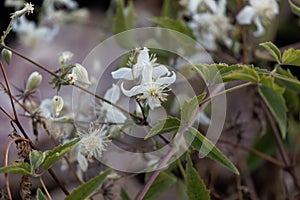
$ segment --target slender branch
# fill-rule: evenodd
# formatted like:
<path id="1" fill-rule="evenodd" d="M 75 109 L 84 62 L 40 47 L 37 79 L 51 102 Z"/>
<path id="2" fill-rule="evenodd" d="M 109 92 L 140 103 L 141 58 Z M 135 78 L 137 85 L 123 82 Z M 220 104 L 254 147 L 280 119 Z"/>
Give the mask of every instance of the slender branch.
<path id="1" fill-rule="evenodd" d="M 9 113 L 1 106 L 0 105 L 0 109 L 10 120 L 14 121 L 15 120 L 13 116 Z"/>
<path id="2" fill-rule="evenodd" d="M 176 151 L 176 148 L 171 148 L 169 151 L 162 160 L 160 164 L 158 165 L 157 169 L 151 176 L 141 192 L 138 197 L 137 200 L 142 200 L 148 191 L 152 184 L 155 180 L 161 171 Z M 198 116 L 208 104 L 208 101 L 207 101 L 201 105 L 197 110 L 197 111 L 194 115 L 190 121 L 190 122 L 183 126 L 177 134 L 177 136 L 175 139 L 174 144 L 180 144 L 181 140 L 182 141 L 184 133 L 188 130 L 188 128 L 192 126 L 195 121 L 197 120 Z M 220 87 L 223 87 L 223 85 L 219 86 L 216 88 L 215 88 L 207 98 L 211 98 L 210 96 L 215 94 L 218 90 L 219 92 Z"/>
<path id="3" fill-rule="evenodd" d="M 276 159 L 270 156 L 269 155 L 252 148 L 249 148 L 243 145 L 232 142 L 232 141 L 220 138 L 219 137 L 218 141 L 225 144 L 228 144 L 241 149 L 250 153 L 267 161 L 273 164 L 282 169 L 286 168 L 285 167 L 283 164 Z"/>
<path id="4" fill-rule="evenodd" d="M 140 117 L 135 115 L 132 113 L 131 113 L 119 106 L 94 93 L 81 86 L 76 84 L 71 84 L 75 87 L 105 102 L 117 108 L 121 111 L 128 114 L 132 117 L 140 121 L 141 123 L 141 125 L 147 125 L 147 122 L 146 122 L 141 118 Z M 18 56 L 24 59 L 38 67 L 43 70 L 55 77 L 58 78 L 60 77 L 55 73 L 51 71 L 44 66 L 36 62 L 29 58 L 28 58 L 19 52 L 3 44 L 0 44 L 2 47 L 7 49 L 11 51 Z"/>
<path id="5" fill-rule="evenodd" d="M 66 189 L 64 185 L 56 175 L 52 169 L 48 169 L 48 171 L 52 177 L 58 184 L 64 193 L 65 195 L 69 195 L 70 194 L 67 189 Z"/>
<path id="6" fill-rule="evenodd" d="M 20 137 L 15 137 L 17 138 L 13 138 L 8 144 L 6 148 L 5 155 L 5 167 L 7 167 L 8 166 L 9 152 L 12 144 L 20 140 L 25 141 L 30 143 L 32 142 L 28 139 L 27 139 Z M 12 196 L 9 185 L 9 180 L 8 175 L 9 174 L 5 173 L 6 187 L 9 199 L 10 199 L 12 200 Z"/>
<path id="7" fill-rule="evenodd" d="M 52 198 L 47 189 L 44 182 L 41 177 L 39 178 L 43 188 L 46 194 L 49 199 L 50 200 L 52 200 Z"/>

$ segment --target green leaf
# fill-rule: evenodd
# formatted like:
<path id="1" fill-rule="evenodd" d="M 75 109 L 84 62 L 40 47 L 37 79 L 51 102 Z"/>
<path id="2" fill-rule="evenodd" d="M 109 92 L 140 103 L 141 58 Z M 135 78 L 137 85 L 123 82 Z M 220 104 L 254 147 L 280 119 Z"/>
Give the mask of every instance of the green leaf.
<path id="1" fill-rule="evenodd" d="M 76 138 L 78 139 L 75 139 L 62 145 L 59 145 L 55 148 L 53 150 L 47 151 L 43 153 L 45 157 L 43 164 L 43 169 L 47 170 L 48 169 L 56 162 L 64 156 L 64 154 L 65 154 L 71 150 L 75 144 L 77 144 L 80 140 L 80 138 Z"/>
<path id="2" fill-rule="evenodd" d="M 300 7 L 296 6 L 291 0 L 289 0 L 289 2 L 291 9 L 293 13 L 300 17 Z"/>
<path id="3" fill-rule="evenodd" d="M 120 195 L 121 199 L 122 200 L 131 200 L 131 199 L 128 194 L 124 189 L 122 186 L 121 191 Z"/>
<path id="4" fill-rule="evenodd" d="M 198 99 L 199 98 L 195 97 L 188 101 L 186 101 L 184 102 L 181 108 L 181 123 L 184 124 L 188 124 L 196 114 L 197 111 L 199 106 L 198 103 Z"/>
<path id="5" fill-rule="evenodd" d="M 176 178 L 173 176 L 164 172 L 161 172 L 151 186 L 143 199 L 144 200 L 158 199 L 157 198 L 158 196 L 165 191 L 166 191 L 176 182 Z"/>
<path id="6" fill-rule="evenodd" d="M 159 122 L 154 126 L 153 126 L 150 132 L 145 136 L 145 140 L 156 135 L 161 135 L 159 134 L 167 133 L 173 131 L 178 130 L 178 129 L 180 125 L 180 120 L 178 118 L 172 117 L 168 117 L 168 118 L 157 121 Z"/>
<path id="7" fill-rule="evenodd" d="M 285 64 L 291 65 L 300 66 L 300 50 L 296 50 L 292 48 L 291 49 L 285 50 L 283 53 L 282 59 L 282 63 Z"/>
<path id="8" fill-rule="evenodd" d="M 186 192 L 188 197 L 188 200 L 200 200 L 198 199 L 205 200 L 209 200 L 210 198 L 210 193 L 203 181 L 199 176 L 199 175 L 195 169 L 194 170 L 193 165 L 190 157 L 188 153 L 187 155 L 187 164 L 186 168 L 187 180 L 186 186 L 187 184 L 187 188 Z"/>
<path id="9" fill-rule="evenodd" d="M 45 154 L 43 154 L 43 152 L 35 150 L 32 150 L 30 154 L 30 161 L 31 169 L 31 173 L 34 174 L 35 170 L 42 164 L 45 158 Z"/>
<path id="10" fill-rule="evenodd" d="M 195 39 L 195 36 L 194 36 L 192 31 L 183 20 L 178 19 L 176 20 L 166 17 L 152 17 L 150 20 L 155 23 L 164 28 L 165 28 L 177 31 L 186 35 L 194 39 Z"/>
<path id="11" fill-rule="evenodd" d="M 39 187 L 37 190 L 37 192 L 36 199 L 39 200 L 47 200 L 46 194 L 45 196 Z"/>
<path id="12" fill-rule="evenodd" d="M 269 50 L 269 54 L 270 52 L 271 54 L 275 59 L 278 62 L 276 63 L 281 63 L 281 53 L 279 49 L 271 42 L 263 42 L 265 43 L 260 43 L 260 46 L 264 47 L 268 52 Z"/>
<path id="13" fill-rule="evenodd" d="M 92 195 L 100 186 L 105 180 L 107 176 L 110 172 L 112 170 L 108 169 L 106 170 L 95 177 L 91 179 L 87 182 L 81 185 L 77 188 L 73 190 L 71 194 L 66 197 L 65 200 L 79 200 L 86 199 Z"/>
<path id="14" fill-rule="evenodd" d="M 298 94 L 300 93 L 300 82 L 295 75 L 294 77 L 293 75 L 289 69 L 285 70 L 280 67 L 277 69 L 277 73 L 273 76 L 276 78 L 276 83 L 277 83 L 281 86 L 287 89 L 289 89 L 294 92 Z"/>
<path id="15" fill-rule="evenodd" d="M 218 148 L 210 141 L 197 130 L 195 129 L 196 128 L 190 127 L 188 131 L 185 132 L 184 136 L 186 140 L 191 141 L 193 138 L 192 147 L 201 153 L 205 154 L 208 157 L 217 162 L 228 168 L 231 171 L 236 174 L 240 174 L 238 170 L 234 165 Z"/>
<path id="16" fill-rule="evenodd" d="M 284 88 L 279 87 L 275 84 L 273 79 L 269 77 L 267 77 L 263 79 L 262 80 L 263 85 L 259 87 L 259 91 L 260 95 L 261 96 L 273 115 L 275 119 L 278 124 L 281 134 L 281 135 L 284 140 L 286 136 L 287 118 L 286 110 L 287 110 L 283 96 Z"/>
<path id="17" fill-rule="evenodd" d="M 116 39 L 119 45 L 127 49 L 132 49 L 136 47 L 137 45 L 136 46 L 135 36 L 134 36 L 132 31 L 128 32 L 123 32 L 134 28 L 136 20 L 136 17 L 134 13 L 134 9 L 132 1 L 129 1 L 128 12 L 125 12 L 124 4 L 124 0 L 119 0 L 117 5 L 117 9 L 113 25 L 114 25 L 113 30 L 113 34 L 123 33 L 122 34 L 117 35 Z"/>
<path id="18" fill-rule="evenodd" d="M 19 174 L 24 175 L 31 175 L 31 168 L 29 164 L 27 163 L 21 162 L 17 162 L 15 163 L 14 163 L 8 166 L 0 168 L 0 174 L 3 173 Z"/>

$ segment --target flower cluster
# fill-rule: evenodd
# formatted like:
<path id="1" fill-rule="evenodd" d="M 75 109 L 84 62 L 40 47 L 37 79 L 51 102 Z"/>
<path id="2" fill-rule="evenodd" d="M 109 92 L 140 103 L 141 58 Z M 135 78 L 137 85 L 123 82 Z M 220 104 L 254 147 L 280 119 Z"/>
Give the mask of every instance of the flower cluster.
<path id="1" fill-rule="evenodd" d="M 233 26 L 231 25 L 230 20 L 226 15 L 226 0 L 215 1 L 215 0 L 183 0 L 179 3 L 186 8 L 184 15 L 186 15 L 191 19 L 188 23 L 189 27 L 192 29 L 194 34 L 196 38 L 206 49 L 211 50 L 215 50 L 217 47 L 217 42 L 223 42 L 227 47 L 231 47 L 232 41 L 228 35 L 231 30 Z"/>
<path id="2" fill-rule="evenodd" d="M 118 79 L 135 80 L 136 85 L 129 90 L 124 89 L 124 81 L 121 85 L 121 89 L 124 95 L 130 97 L 134 97 L 145 106 L 148 106 L 152 109 L 161 106 L 161 103 L 167 100 L 167 92 L 169 91 L 168 86 L 176 81 L 176 75 L 173 71 L 169 71 L 166 66 L 156 63 L 156 59 L 155 55 L 149 55 L 149 50 L 145 46 L 142 50 L 138 50 L 131 56 L 129 64 L 132 68 L 121 68 L 116 71 L 112 72 L 112 76 L 114 79 Z M 137 54 L 136 63 L 132 62 Z"/>
<path id="3" fill-rule="evenodd" d="M 263 25 L 264 24 L 266 24 L 276 16 L 279 12 L 279 8 L 278 3 L 274 0 L 263 0 L 265 1 L 257 0 L 249 0 L 249 5 L 245 6 L 238 14 L 237 16 L 237 20 L 240 24 L 245 25 L 249 25 L 253 22 L 256 25 L 257 29 L 253 34 L 257 37 L 262 35 L 265 31 Z"/>

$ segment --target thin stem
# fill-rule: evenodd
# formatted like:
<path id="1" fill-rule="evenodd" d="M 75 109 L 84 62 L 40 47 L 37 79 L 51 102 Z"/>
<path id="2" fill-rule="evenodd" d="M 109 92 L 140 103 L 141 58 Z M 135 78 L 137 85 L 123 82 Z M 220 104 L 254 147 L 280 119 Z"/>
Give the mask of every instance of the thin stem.
<path id="1" fill-rule="evenodd" d="M 49 200 L 52 200 L 52 198 L 47 189 L 44 182 L 41 177 L 39 178 L 43 188 Z"/>
<path id="2" fill-rule="evenodd" d="M 157 169 L 151 176 L 141 192 L 138 197 L 137 200 L 142 200 L 148 191 L 152 184 L 155 180 L 161 171 L 176 151 L 176 148 L 171 148 L 169 151 L 162 160 L 160 164 L 158 165 Z M 188 128 L 192 126 L 197 119 L 199 114 L 200 114 L 207 105 L 208 103 L 208 101 L 207 101 L 201 105 L 190 121 L 190 122 L 183 126 L 177 134 L 177 136 L 175 139 L 174 144 L 180 144 L 183 138 L 183 134 L 188 130 Z M 220 85 L 213 90 L 215 91 L 212 91 L 211 95 L 213 95 L 223 87 L 223 85 Z M 210 98 L 210 96 L 206 97 L 209 98 Z"/>
<path id="3" fill-rule="evenodd" d="M 269 155 L 252 148 L 249 148 L 240 144 L 236 144 L 236 143 L 229 140 L 219 138 L 218 141 L 225 144 L 228 144 L 241 149 L 250 153 L 267 161 L 273 164 L 282 169 L 286 168 L 285 167 L 283 164 L 276 159 L 270 156 Z"/>
<path id="4" fill-rule="evenodd" d="M 140 121 L 141 123 L 141 125 L 147 125 L 147 122 L 146 122 L 141 118 L 140 117 L 135 115 L 132 113 L 131 113 L 117 105 L 94 93 L 79 85 L 75 84 L 73 84 L 73 86 L 103 101 L 117 108 L 121 111 L 128 114 L 132 117 Z M 3 44 L 0 44 L 0 46 L 7 49 L 11 51 L 18 56 L 24 59 L 38 67 L 43 70 L 55 77 L 58 78 L 60 77 L 55 73 L 47 69 L 47 68 L 40 64 L 28 58 L 19 52 Z"/>
<path id="5" fill-rule="evenodd" d="M 253 82 L 248 82 L 243 84 L 230 88 L 225 90 L 212 96 L 210 96 L 207 98 L 206 98 L 199 103 L 201 105 L 212 100 L 212 99 L 224 94 L 240 89 L 254 84 Z"/>
<path id="6" fill-rule="evenodd" d="M 65 195 L 69 195 L 70 194 L 67 189 L 66 189 L 64 185 L 56 175 L 52 169 L 48 169 L 48 171 L 52 177 L 58 184 L 64 193 Z"/>
<path id="7" fill-rule="evenodd" d="M 187 182 L 187 179 L 185 171 L 180 160 L 181 159 L 177 159 L 177 163 L 180 171 L 184 179 L 185 183 Z"/>
<path id="8" fill-rule="evenodd" d="M 277 145 L 279 149 L 279 152 L 285 165 L 285 169 L 291 176 L 296 187 L 298 191 L 300 191 L 300 187 L 295 171 L 294 166 L 292 166 L 289 158 L 287 154 L 280 136 L 280 134 L 276 126 L 275 120 L 271 114 L 271 113 L 263 101 L 263 107 L 266 112 L 266 113 L 272 129 L 274 131 L 272 131 L 274 135 Z"/>
<path id="9" fill-rule="evenodd" d="M 0 106 L 0 110 L 11 120 L 14 121 L 14 118 L 11 114 L 10 116 L 10 112 L 9 114 L 2 106 Z"/>
<path id="10" fill-rule="evenodd" d="M 27 139 L 20 137 L 15 137 L 17 138 L 13 138 L 8 144 L 6 148 L 5 155 L 5 167 L 7 167 L 8 166 L 9 152 L 12 144 L 20 140 L 25 141 L 30 143 L 32 142 L 28 139 Z M 8 175 L 9 174 L 5 173 L 6 185 L 6 187 L 9 199 L 13 200 L 12 199 L 12 196 L 9 185 L 9 180 Z"/>

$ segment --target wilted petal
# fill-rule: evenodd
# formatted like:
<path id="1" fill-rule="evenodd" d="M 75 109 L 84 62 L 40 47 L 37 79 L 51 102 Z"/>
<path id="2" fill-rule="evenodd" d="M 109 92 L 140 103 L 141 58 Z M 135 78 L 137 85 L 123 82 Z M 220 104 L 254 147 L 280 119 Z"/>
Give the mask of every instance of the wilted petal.
<path id="1" fill-rule="evenodd" d="M 243 25 L 247 25 L 251 24 L 251 23 L 254 18 L 256 14 L 256 13 L 253 7 L 249 6 L 245 6 L 238 14 L 236 17 L 238 22 Z"/>
<path id="2" fill-rule="evenodd" d="M 113 72 L 111 72 L 113 78 L 115 79 L 119 79 L 132 80 L 134 79 L 132 74 L 132 70 L 129 68 L 128 68 L 125 67 L 121 68 Z"/>

